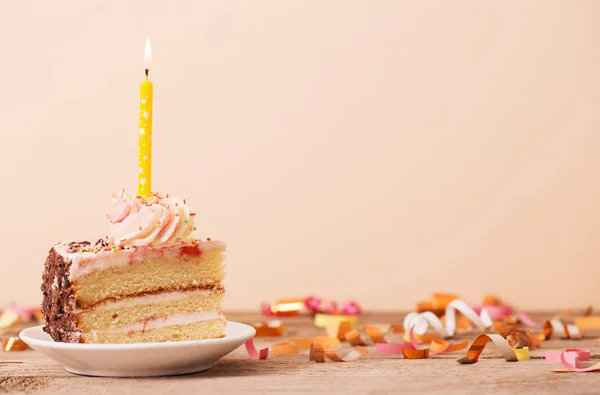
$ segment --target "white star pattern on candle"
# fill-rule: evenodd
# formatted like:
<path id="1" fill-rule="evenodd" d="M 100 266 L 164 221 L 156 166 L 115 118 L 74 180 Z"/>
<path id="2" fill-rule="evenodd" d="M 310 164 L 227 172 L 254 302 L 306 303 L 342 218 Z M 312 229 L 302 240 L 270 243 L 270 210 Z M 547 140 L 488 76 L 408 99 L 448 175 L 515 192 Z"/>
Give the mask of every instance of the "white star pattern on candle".
<path id="1" fill-rule="evenodd" d="M 144 111 L 143 115 L 147 120 L 149 117 L 149 113 L 148 111 Z"/>
<path id="2" fill-rule="evenodd" d="M 141 166 L 140 168 L 139 166 L 138 171 L 140 174 L 144 172 L 144 170 Z"/>
<path id="3" fill-rule="evenodd" d="M 139 181 L 142 186 L 146 184 L 147 180 L 146 182 L 146 178 L 140 178 L 140 181 Z"/>
<path id="4" fill-rule="evenodd" d="M 142 100 L 141 98 L 141 103 L 143 104 L 147 104 L 145 103 L 147 102 L 145 98 L 143 98 Z"/>
<path id="5" fill-rule="evenodd" d="M 144 135 L 146 132 L 144 128 L 140 128 L 139 134 L 142 135 Z"/>

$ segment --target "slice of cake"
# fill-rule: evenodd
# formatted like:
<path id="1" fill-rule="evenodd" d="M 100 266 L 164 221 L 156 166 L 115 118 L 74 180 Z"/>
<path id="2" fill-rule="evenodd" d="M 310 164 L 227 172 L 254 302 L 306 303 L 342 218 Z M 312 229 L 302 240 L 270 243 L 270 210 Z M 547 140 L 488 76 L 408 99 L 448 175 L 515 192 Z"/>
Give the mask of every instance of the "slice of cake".
<path id="1" fill-rule="evenodd" d="M 129 197 L 122 192 L 113 196 L 111 208 L 107 215 L 112 224 L 110 234 L 94 243 L 66 241 L 58 244 L 52 248 L 46 261 L 42 287 L 43 297 L 42 311 L 46 322 L 44 329 L 55 341 L 95 343 L 122 343 L 191 340 L 223 337 L 226 322 L 221 310 L 221 301 L 225 292 L 222 282 L 224 275 L 223 265 L 225 246 L 223 242 L 207 240 L 203 241 L 191 237 L 194 228 L 194 215 L 184 200 L 156 194 L 149 198 Z"/>

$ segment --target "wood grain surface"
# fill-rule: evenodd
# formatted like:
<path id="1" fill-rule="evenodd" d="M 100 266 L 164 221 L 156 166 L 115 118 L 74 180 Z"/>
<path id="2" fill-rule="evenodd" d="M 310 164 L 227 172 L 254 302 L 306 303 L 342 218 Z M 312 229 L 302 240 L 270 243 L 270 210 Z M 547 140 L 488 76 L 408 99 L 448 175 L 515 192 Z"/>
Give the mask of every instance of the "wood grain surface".
<path id="1" fill-rule="evenodd" d="M 466 351 L 438 356 L 425 360 L 404 360 L 397 356 L 369 355 L 356 361 L 345 363 L 328 362 L 318 364 L 308 361 L 307 352 L 293 356 L 280 356 L 261 361 L 250 360 L 243 346 L 223 358 L 210 371 L 182 376 L 150 378 L 105 378 L 78 376 L 67 372 L 58 364 L 35 351 L 11 352 L 0 352 L 0 361 L 21 360 L 22 364 L 0 364 L 0 393 L 67 394 L 261 394 L 346 394 L 350 393 L 373 394 L 421 393 L 430 394 L 498 393 L 559 394 L 587 394 L 600 393 L 600 373 L 554 373 L 543 358 L 545 350 L 560 350 L 570 347 L 590 348 L 593 362 L 600 360 L 600 343 L 595 336 L 581 340 L 554 340 L 543 342 L 542 350 L 532 351 L 532 360 L 508 363 L 503 360 L 493 345 L 487 347 L 478 363 L 471 365 L 461 365 L 456 362 Z M 285 338 L 256 338 L 257 347 L 270 345 L 292 336 L 324 335 L 324 331 L 313 326 L 310 318 L 304 316 L 284 319 L 287 330 Z M 402 313 L 367 313 L 361 319 L 361 324 L 374 323 L 400 323 L 403 317 Z M 229 313 L 227 319 L 249 323 L 264 319 L 257 314 Z M 539 319 L 552 316 L 540 313 L 531 315 Z"/>

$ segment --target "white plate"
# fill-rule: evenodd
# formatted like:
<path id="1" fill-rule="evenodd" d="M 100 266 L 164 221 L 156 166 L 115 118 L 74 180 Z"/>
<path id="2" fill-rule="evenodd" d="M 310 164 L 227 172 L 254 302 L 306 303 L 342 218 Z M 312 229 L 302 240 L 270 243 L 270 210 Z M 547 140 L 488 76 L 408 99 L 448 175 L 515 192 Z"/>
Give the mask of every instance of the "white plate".
<path id="1" fill-rule="evenodd" d="M 62 365 L 67 371 L 78 374 L 94 376 L 131 377 L 141 377 L 186 374 L 203 371 L 211 368 L 217 360 L 236 349 L 255 335 L 255 329 L 248 325 L 236 322 L 228 321 L 225 330 L 225 338 L 172 342 L 141 343 L 125 344 L 95 344 L 55 342 L 40 326 L 25 329 L 20 334 L 20 338 L 32 348 L 44 354 Z"/>

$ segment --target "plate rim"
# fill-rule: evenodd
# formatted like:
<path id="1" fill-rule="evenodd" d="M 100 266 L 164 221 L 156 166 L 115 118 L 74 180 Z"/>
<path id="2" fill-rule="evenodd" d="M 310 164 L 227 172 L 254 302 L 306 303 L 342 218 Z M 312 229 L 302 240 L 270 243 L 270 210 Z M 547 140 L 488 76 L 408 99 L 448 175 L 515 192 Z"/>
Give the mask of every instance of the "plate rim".
<path id="1" fill-rule="evenodd" d="M 43 331 L 43 325 L 40 325 L 24 329 L 19 334 L 20 339 L 32 347 L 37 346 L 76 350 L 120 350 L 127 349 L 131 350 L 140 349 L 146 349 L 170 347 L 177 348 L 201 345 L 240 342 L 240 344 L 252 338 L 256 333 L 255 328 L 247 324 L 234 321 L 227 321 L 226 331 L 229 325 L 239 326 L 244 332 L 234 335 L 211 339 L 191 340 L 156 342 L 134 343 L 112 343 L 108 344 L 86 343 L 74 343 L 58 342 L 51 339 L 39 339 L 29 334 L 38 331 Z"/>

